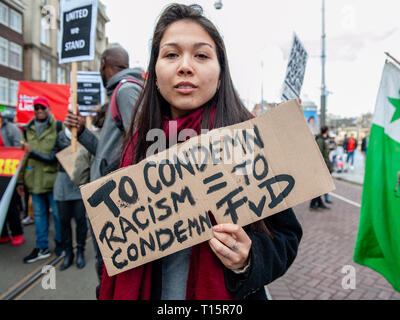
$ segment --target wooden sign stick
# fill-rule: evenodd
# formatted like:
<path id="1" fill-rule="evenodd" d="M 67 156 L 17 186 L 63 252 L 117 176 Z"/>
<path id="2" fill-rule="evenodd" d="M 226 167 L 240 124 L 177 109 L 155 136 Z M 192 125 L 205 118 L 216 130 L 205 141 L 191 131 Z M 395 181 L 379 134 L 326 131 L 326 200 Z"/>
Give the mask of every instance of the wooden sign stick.
<path id="1" fill-rule="evenodd" d="M 77 62 L 72 62 L 72 68 L 71 89 L 71 105 L 73 114 L 78 114 L 77 97 L 77 71 L 78 65 L 77 67 Z M 71 142 L 72 152 L 77 152 L 77 128 L 72 128 L 71 133 L 72 131 L 72 137 Z"/>
<path id="2" fill-rule="evenodd" d="M 87 116 L 86 119 L 86 127 L 90 130 L 92 130 L 92 120 L 90 116 Z"/>

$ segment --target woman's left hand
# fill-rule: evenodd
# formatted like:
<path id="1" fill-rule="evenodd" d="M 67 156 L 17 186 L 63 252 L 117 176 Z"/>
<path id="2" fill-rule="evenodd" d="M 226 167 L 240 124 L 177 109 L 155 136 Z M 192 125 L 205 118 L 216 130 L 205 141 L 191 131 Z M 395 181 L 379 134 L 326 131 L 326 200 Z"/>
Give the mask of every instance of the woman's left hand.
<path id="1" fill-rule="evenodd" d="M 208 241 L 211 248 L 224 265 L 226 267 L 231 270 L 239 269 L 244 267 L 248 264 L 249 254 L 252 242 L 248 235 L 241 226 L 233 224 L 220 224 L 213 227 L 214 236 L 215 237 Z"/>

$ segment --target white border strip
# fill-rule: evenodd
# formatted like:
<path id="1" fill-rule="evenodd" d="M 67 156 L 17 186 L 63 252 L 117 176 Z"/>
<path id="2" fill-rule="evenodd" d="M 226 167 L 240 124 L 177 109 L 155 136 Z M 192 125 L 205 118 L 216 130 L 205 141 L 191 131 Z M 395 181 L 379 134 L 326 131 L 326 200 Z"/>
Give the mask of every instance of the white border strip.
<path id="1" fill-rule="evenodd" d="M 339 199 L 350 204 L 359 208 L 361 208 L 361 204 L 358 203 L 343 197 L 338 195 L 334 193 L 328 193 L 334 197 Z"/>

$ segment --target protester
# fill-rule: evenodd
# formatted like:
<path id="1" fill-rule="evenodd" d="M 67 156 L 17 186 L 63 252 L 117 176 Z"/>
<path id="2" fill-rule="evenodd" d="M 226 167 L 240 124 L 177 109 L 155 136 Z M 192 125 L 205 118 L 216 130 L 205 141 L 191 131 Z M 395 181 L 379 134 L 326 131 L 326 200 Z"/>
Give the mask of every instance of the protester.
<path id="1" fill-rule="evenodd" d="M 348 141 L 348 139 L 347 134 L 345 134 L 343 142 L 343 147 L 344 153 L 347 153 Z"/>
<path id="2" fill-rule="evenodd" d="M 335 166 L 335 162 L 337 153 L 336 154 L 337 148 L 337 144 L 335 140 L 336 138 L 335 134 L 330 132 L 329 135 L 329 142 L 328 140 L 329 146 L 329 153 L 331 160 L 331 162 L 333 167 Z"/>
<path id="3" fill-rule="evenodd" d="M 369 131 L 363 139 L 362 138 L 361 151 L 362 153 L 364 158 L 364 162 L 366 160 L 367 152 L 369 137 Z"/>
<path id="4" fill-rule="evenodd" d="M 21 222 L 24 226 L 30 225 L 35 223 L 34 219 L 34 215 L 32 203 L 32 198 L 27 189 L 25 187 L 24 189 L 24 193 L 25 193 L 23 209 L 24 213 L 24 217 Z"/>
<path id="5" fill-rule="evenodd" d="M 212 23 L 202 15 L 202 8 L 196 4 L 190 6 L 174 4 L 166 8 L 159 19 L 153 37 L 147 81 L 142 95 L 136 104 L 142 107 L 140 114 L 136 108 L 127 136 L 121 165 L 125 166 L 136 163 L 145 158 L 149 143 L 145 138 L 150 129 L 163 129 L 165 134 L 169 132 L 169 126 L 177 124 L 178 133 L 185 129 L 193 129 L 199 134 L 202 128 L 209 129 L 232 125 L 253 118 L 251 114 L 243 105 L 234 88 L 230 75 L 225 47 L 222 38 Z M 104 271 L 100 292 L 100 299 L 189 299 L 266 299 L 264 286 L 283 275 L 295 259 L 302 234 L 302 230 L 291 208 L 243 228 L 232 224 L 224 224 L 213 227 L 215 236 L 211 240 L 111 277 Z"/>
<path id="6" fill-rule="evenodd" d="M 332 169 L 329 157 L 329 148 L 328 144 L 326 140 L 328 138 L 329 134 L 329 130 L 327 126 L 323 126 L 321 129 L 321 133 L 316 137 L 316 141 L 323 157 L 326 164 L 330 172 L 332 172 Z M 320 196 L 311 200 L 310 205 L 310 209 L 312 210 L 329 209 L 329 207 L 324 204 L 322 200 L 321 196 Z"/>
<path id="7" fill-rule="evenodd" d="M 60 222 L 58 209 L 53 196 L 53 190 L 54 184 L 57 174 L 57 162 L 43 162 L 41 156 L 37 153 L 48 155 L 52 152 L 57 140 L 57 132 L 62 129 L 62 122 L 56 121 L 50 113 L 50 106 L 46 98 L 40 97 L 33 100 L 35 117 L 28 123 L 24 129 L 22 147 L 26 152 L 18 179 L 17 191 L 21 197 L 24 197 L 24 184 L 32 196 L 33 207 L 35 218 L 36 240 L 36 246 L 32 252 L 22 260 L 26 263 L 29 263 L 49 257 L 51 253 L 49 249 L 48 237 L 49 229 L 49 206 L 51 206 L 51 210 L 54 223 L 55 233 L 55 254 L 59 256 L 62 252 L 60 228 Z"/>
<path id="8" fill-rule="evenodd" d="M 61 272 L 71 266 L 75 256 L 73 252 L 72 233 L 71 221 L 74 217 L 76 228 L 76 236 L 77 254 L 76 265 L 80 270 L 86 265 L 84 254 L 87 232 L 87 226 L 86 213 L 79 188 L 72 182 L 62 165 L 58 163 L 58 172 L 54 186 L 53 192 L 55 201 L 56 201 L 60 218 L 61 236 L 61 240 L 62 246 L 65 252 L 65 256 L 63 262 L 60 267 Z M 69 146 L 71 142 L 71 132 L 67 129 L 58 132 L 56 143 L 52 151 L 49 155 L 41 154 L 37 151 L 37 156 L 44 162 L 53 163 L 56 159 L 56 154 Z"/>
<path id="9" fill-rule="evenodd" d="M 347 147 L 346 150 L 347 155 L 346 164 L 348 166 L 350 161 L 350 170 L 354 170 L 354 153 L 357 148 L 357 141 L 354 137 L 354 134 L 351 134 L 350 138 L 348 140 L 346 147 Z"/>
<path id="10" fill-rule="evenodd" d="M 121 47 L 112 47 L 103 52 L 101 59 L 100 73 L 110 101 L 111 101 L 116 88 L 120 83 L 121 85 L 115 93 L 115 100 L 120 117 L 119 122 L 113 119 L 110 107 L 107 112 L 103 127 L 98 138 L 84 126 L 84 122 L 80 116 L 69 113 L 65 119 L 65 123 L 70 129 L 74 127 L 78 129 L 78 139 L 81 144 L 95 156 L 90 171 L 90 176 L 91 182 L 118 168 L 123 140 L 126 130 L 128 130 L 133 109 L 142 89 L 139 83 L 143 83 L 143 70 L 139 68 L 129 69 L 129 56 L 125 49 Z M 100 281 L 102 271 L 103 261 L 94 236 L 92 236 L 96 253 L 96 270 Z M 126 80 L 131 78 L 135 83 Z"/>
<path id="11" fill-rule="evenodd" d="M 338 173 L 342 173 L 344 170 L 344 158 L 343 153 L 341 154 L 339 153 L 336 158 L 337 171 Z"/>
<path id="12" fill-rule="evenodd" d="M 337 168 L 337 159 L 336 161 L 337 155 L 337 146 L 335 140 L 335 136 L 333 133 L 329 132 L 327 141 L 329 148 L 329 165 L 330 163 L 329 169 L 331 173 Z M 333 202 L 330 198 L 329 193 L 325 193 L 327 194 L 324 194 L 324 201 L 329 204 Z"/>
<path id="13" fill-rule="evenodd" d="M 93 162 L 94 156 L 85 148 L 81 148 L 76 158 L 74 170 L 73 170 L 71 179 L 77 187 L 86 184 L 90 182 L 90 169 Z M 93 119 L 92 124 L 93 125 L 92 130 L 94 134 L 98 137 L 100 136 L 100 133 L 104 123 L 105 117 L 110 103 L 107 102 L 97 110 L 96 115 Z"/>
<path id="14" fill-rule="evenodd" d="M 24 241 L 23 230 L 21 223 L 20 217 L 20 213 L 18 207 L 20 200 L 18 195 L 16 191 L 14 190 L 9 206 L 7 214 L 4 223 L 0 238 L 0 244 L 11 242 L 12 246 L 17 246 L 21 245 Z M 9 147 L 20 147 L 21 140 L 22 136 L 21 131 L 12 123 L 3 118 L 1 111 L 0 113 L 0 146 Z M 9 231 L 12 233 L 10 238 Z"/>
<path id="15" fill-rule="evenodd" d="M 85 246 L 87 231 L 87 223 L 84 205 L 81 196 L 79 189 L 76 187 L 90 182 L 90 169 L 93 159 L 93 157 L 87 149 L 81 148 L 75 161 L 75 167 L 71 179 L 65 172 L 65 170 L 61 170 L 58 175 L 55 185 L 55 197 L 58 205 L 60 212 L 63 241 L 66 251 L 66 255 L 63 263 L 59 270 L 66 270 L 73 262 L 74 256 L 72 246 L 72 240 L 71 219 L 73 215 L 76 223 L 77 249 L 77 257 L 76 264 L 78 268 L 83 268 L 86 264 L 83 253 Z M 107 102 L 97 113 L 93 123 L 98 133 L 103 124 L 108 104 Z M 63 191 L 58 197 L 56 190 L 58 190 Z M 69 146 L 69 137 L 68 142 L 65 146 Z M 70 201 L 65 201 L 69 197 Z M 63 197 L 65 200 L 61 201 Z M 72 210 L 67 210 L 69 208 Z"/>

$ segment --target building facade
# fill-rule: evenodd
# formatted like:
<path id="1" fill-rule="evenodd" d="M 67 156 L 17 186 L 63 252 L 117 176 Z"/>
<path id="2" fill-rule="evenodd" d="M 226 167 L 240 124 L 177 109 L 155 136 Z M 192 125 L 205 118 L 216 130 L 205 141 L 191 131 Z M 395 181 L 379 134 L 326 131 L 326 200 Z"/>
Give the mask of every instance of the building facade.
<path id="1" fill-rule="evenodd" d="M 71 64 L 59 64 L 58 47 L 60 24 L 60 0 L 23 0 L 26 7 L 24 18 L 24 77 L 26 81 L 39 81 L 51 83 L 66 84 L 70 84 L 70 78 Z M 95 59 L 92 61 L 82 62 L 78 63 L 78 70 L 89 71 L 98 71 L 100 66 L 100 57 L 102 52 L 107 47 L 108 41 L 105 35 L 105 26 L 109 19 L 106 14 L 104 5 L 99 0 L 95 52 Z"/>
<path id="2" fill-rule="evenodd" d="M 17 98 L 18 82 L 24 79 L 23 64 L 23 53 L 24 39 L 23 35 L 24 27 L 24 14 L 26 7 L 22 1 L 18 0 L 0 0 L 0 109 L 4 115 L 13 118 L 15 107 L 17 103 Z"/>

